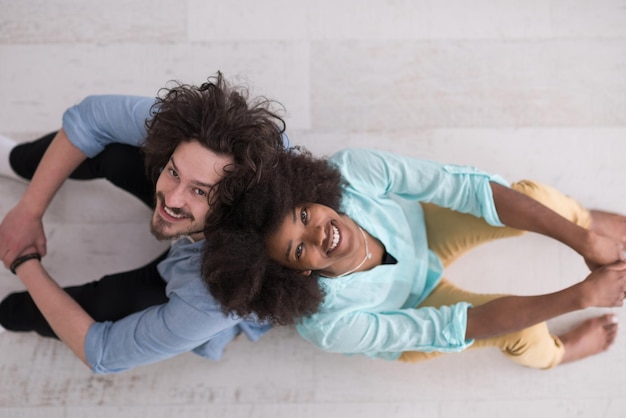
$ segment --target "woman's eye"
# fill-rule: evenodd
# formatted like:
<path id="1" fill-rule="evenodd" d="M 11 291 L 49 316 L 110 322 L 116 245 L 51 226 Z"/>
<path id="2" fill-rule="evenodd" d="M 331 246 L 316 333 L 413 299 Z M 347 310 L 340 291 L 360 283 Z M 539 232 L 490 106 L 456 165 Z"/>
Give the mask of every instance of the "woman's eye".
<path id="1" fill-rule="evenodd" d="M 169 168 L 168 171 L 171 176 L 175 178 L 178 178 L 178 174 L 173 168 Z"/>
<path id="2" fill-rule="evenodd" d="M 302 208 L 301 213 L 301 219 L 302 223 L 306 225 L 308 217 L 308 213 L 306 208 Z"/>
<path id="3" fill-rule="evenodd" d="M 205 197 L 206 195 L 205 191 L 200 189 L 194 189 L 194 193 L 197 195 L 201 197 Z"/>
<path id="4" fill-rule="evenodd" d="M 299 259 L 302 253 L 302 244 L 301 244 L 297 246 L 295 251 L 296 259 Z"/>

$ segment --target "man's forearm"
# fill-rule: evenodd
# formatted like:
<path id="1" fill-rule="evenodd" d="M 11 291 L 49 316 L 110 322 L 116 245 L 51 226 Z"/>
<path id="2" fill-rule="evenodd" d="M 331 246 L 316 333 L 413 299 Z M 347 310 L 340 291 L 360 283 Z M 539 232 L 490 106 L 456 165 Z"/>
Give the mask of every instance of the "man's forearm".
<path id="1" fill-rule="evenodd" d="M 38 261 L 33 260 L 26 262 L 17 269 L 17 274 L 26 287 L 33 300 L 56 334 L 86 365 L 87 363 L 84 347 L 85 339 L 88 329 L 95 322 L 75 300 L 70 297 L 48 274 Z"/>
<path id="2" fill-rule="evenodd" d="M 42 216 L 56 193 L 63 183 L 70 175 L 86 158 L 84 154 L 70 142 L 62 128 L 57 134 L 46 151 L 28 187 L 20 201 L 20 206 L 28 211 L 35 216 Z"/>

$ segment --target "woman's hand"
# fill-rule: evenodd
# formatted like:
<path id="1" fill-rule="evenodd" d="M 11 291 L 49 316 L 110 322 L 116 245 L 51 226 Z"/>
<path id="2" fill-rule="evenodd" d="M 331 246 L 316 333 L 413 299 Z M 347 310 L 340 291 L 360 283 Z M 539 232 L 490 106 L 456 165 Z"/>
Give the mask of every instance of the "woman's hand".
<path id="1" fill-rule="evenodd" d="M 567 313 L 591 307 L 622 307 L 626 289 L 626 262 L 619 262 L 598 269 L 589 274 L 583 281 L 560 291 L 548 294 L 535 296 L 504 296 L 468 310 L 467 318 L 466 339 L 488 338 L 516 331 Z"/>
<path id="2" fill-rule="evenodd" d="M 593 270 L 601 266 L 613 263 L 619 260 L 626 261 L 626 217 L 620 214 L 598 210 L 591 210 L 591 224 L 585 240 L 585 244 L 581 253 L 585 259 L 588 266 Z"/>
<path id="3" fill-rule="evenodd" d="M 584 281 L 580 283 L 581 296 L 583 299 L 583 307 L 620 307 L 624 305 L 624 301 L 626 289 L 626 263 L 621 261 L 616 263 L 599 268 L 590 273 Z"/>

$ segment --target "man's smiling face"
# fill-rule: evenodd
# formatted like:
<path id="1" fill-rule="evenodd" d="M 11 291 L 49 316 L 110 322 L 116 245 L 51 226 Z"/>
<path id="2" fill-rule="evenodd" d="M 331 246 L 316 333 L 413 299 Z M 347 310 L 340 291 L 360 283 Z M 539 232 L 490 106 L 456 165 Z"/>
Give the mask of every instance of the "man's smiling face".
<path id="1" fill-rule="evenodd" d="M 196 141 L 183 141 L 176 148 L 159 177 L 156 184 L 156 204 L 151 223 L 151 231 L 156 238 L 161 240 L 177 238 L 188 234 L 195 240 L 202 239 L 206 216 L 210 208 L 208 201 L 208 197 L 212 187 L 220 181 L 224 174 L 224 167 L 232 162 L 232 157 L 217 154 L 201 145 Z"/>

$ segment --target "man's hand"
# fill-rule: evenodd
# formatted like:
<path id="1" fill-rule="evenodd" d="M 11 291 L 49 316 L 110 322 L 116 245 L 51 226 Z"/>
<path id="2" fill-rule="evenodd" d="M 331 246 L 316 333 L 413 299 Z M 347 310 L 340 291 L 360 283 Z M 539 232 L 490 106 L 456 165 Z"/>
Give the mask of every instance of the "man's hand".
<path id="1" fill-rule="evenodd" d="M 626 289 L 626 263 L 621 261 L 616 263 L 602 267 L 593 271 L 580 285 L 581 295 L 584 307 L 620 307 L 624 305 L 624 301 Z"/>
<path id="2" fill-rule="evenodd" d="M 58 132 L 41 159 L 28 187 L 19 202 L 5 217 L 0 226 L 0 258 L 5 266 L 9 268 L 11 263 L 29 246 L 34 246 L 42 257 L 46 254 L 46 239 L 42 219 L 44 214 L 57 191 L 74 170 L 86 159 L 86 155 L 70 142 L 62 128 Z"/>
<path id="3" fill-rule="evenodd" d="M 32 213 L 26 208 L 22 208 L 18 203 L 5 217 L 0 225 L 0 258 L 7 269 L 12 262 L 29 247 L 34 247 L 39 254 L 43 257 L 46 253 L 46 240 L 41 216 Z"/>

